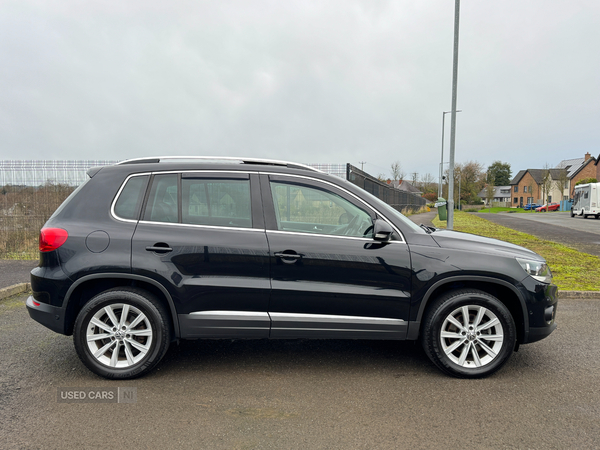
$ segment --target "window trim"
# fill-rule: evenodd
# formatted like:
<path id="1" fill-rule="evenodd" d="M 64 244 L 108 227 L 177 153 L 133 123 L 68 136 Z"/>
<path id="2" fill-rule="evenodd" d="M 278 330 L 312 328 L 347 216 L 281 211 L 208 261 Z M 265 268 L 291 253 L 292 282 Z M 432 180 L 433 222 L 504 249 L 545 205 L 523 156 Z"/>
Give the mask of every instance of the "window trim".
<path id="1" fill-rule="evenodd" d="M 313 185 L 325 184 L 332 188 L 335 193 L 348 201 L 355 204 L 357 199 L 362 206 L 360 209 L 366 209 L 373 219 L 380 218 L 390 225 L 397 234 L 400 240 L 389 241 L 389 243 L 402 243 L 407 244 L 406 240 L 403 234 L 396 225 L 391 222 L 388 218 L 363 199 L 343 187 L 325 180 L 303 175 L 287 174 L 276 172 L 258 172 L 261 176 L 261 189 L 263 197 L 263 209 L 264 213 L 274 219 L 275 213 L 271 190 L 270 181 L 290 181 L 285 178 L 298 178 L 308 181 L 304 183 L 309 187 Z M 312 233 L 303 233 L 279 230 L 267 221 L 265 225 L 267 232 L 290 233 L 305 236 L 313 236 L 336 237 L 350 239 L 358 239 L 373 242 L 373 239 L 368 238 Z M 277 180 L 278 176 L 282 179 Z"/>
<path id="2" fill-rule="evenodd" d="M 234 230 L 238 230 L 265 231 L 264 218 L 260 201 L 260 192 L 258 186 L 258 179 L 259 173 L 255 171 L 233 171 L 208 169 L 206 170 L 174 170 L 136 173 L 128 175 L 117 192 L 111 204 L 110 212 L 111 217 L 119 222 L 153 224 L 154 225 L 170 225 L 196 227 L 213 229 Z M 181 208 L 178 208 L 179 222 L 175 223 L 171 222 L 159 222 L 143 220 L 150 190 L 155 175 L 166 175 L 169 174 L 174 174 L 178 175 L 178 203 L 181 204 L 181 183 L 185 173 L 187 179 L 193 178 L 203 178 L 203 174 L 215 174 L 215 178 L 228 179 L 247 179 L 250 187 L 250 200 L 252 227 L 238 227 L 234 226 L 228 227 L 211 225 L 193 224 L 187 224 L 181 223 L 181 217 L 182 213 Z M 139 176 L 150 176 L 143 198 L 143 202 L 137 220 L 123 218 L 117 215 L 115 211 L 115 206 L 124 188 L 130 179 Z M 191 174 L 199 174 L 195 177 Z M 260 207 L 258 212 L 256 207 Z"/>

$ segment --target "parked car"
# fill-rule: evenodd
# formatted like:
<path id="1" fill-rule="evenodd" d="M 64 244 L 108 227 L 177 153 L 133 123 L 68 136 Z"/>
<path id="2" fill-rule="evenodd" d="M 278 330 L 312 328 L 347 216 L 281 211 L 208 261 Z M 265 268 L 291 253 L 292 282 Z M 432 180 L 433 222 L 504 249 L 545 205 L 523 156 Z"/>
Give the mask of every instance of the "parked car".
<path id="1" fill-rule="evenodd" d="M 53 214 L 40 232 L 40 264 L 31 273 L 32 296 L 26 301 L 30 317 L 58 333 L 73 335 L 75 349 L 82 362 L 93 372 L 109 379 L 133 378 L 145 374 L 157 365 L 173 341 L 181 339 L 304 338 L 420 340 L 431 361 L 445 373 L 459 377 L 483 377 L 500 369 L 518 346 L 545 338 L 555 329 L 557 290 L 545 260 L 530 250 L 497 240 L 415 224 L 393 208 L 352 183 L 303 165 L 276 161 L 227 158 L 145 158 L 88 170 L 89 177 Z"/>
<path id="2" fill-rule="evenodd" d="M 540 205 L 535 203 L 531 203 L 523 206 L 523 209 L 526 210 L 535 210 L 539 207 L 542 205 Z"/>
<path id="3" fill-rule="evenodd" d="M 551 203 L 545 204 L 535 209 L 535 211 L 540 212 L 556 211 L 560 208 L 560 203 L 554 202 L 555 203 Z"/>

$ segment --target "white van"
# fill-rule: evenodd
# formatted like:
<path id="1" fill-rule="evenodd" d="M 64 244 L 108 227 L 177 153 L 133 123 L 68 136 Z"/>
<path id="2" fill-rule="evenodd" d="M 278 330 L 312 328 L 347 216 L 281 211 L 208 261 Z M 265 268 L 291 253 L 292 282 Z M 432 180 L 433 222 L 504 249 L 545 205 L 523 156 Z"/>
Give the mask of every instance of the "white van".
<path id="1" fill-rule="evenodd" d="M 578 215 L 586 218 L 590 215 L 595 215 L 596 219 L 600 218 L 600 183 L 589 183 L 587 184 L 576 185 L 575 189 L 573 203 L 571 210 L 571 217 Z"/>

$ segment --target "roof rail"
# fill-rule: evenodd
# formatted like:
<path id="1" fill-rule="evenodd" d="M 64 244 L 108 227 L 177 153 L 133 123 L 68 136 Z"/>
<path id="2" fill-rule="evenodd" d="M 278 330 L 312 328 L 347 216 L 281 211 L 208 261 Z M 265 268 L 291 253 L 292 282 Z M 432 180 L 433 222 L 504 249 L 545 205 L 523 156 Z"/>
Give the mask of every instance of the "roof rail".
<path id="1" fill-rule="evenodd" d="M 236 157 L 197 156 L 163 156 L 161 157 L 150 157 L 130 159 L 119 162 L 115 165 L 139 164 L 148 163 L 158 163 L 162 161 L 177 160 L 189 160 L 193 161 L 197 160 L 204 161 L 216 161 L 214 162 L 224 161 L 229 162 L 236 161 L 242 164 L 249 164 L 270 165 L 309 170 L 324 173 L 321 171 L 308 165 L 278 160 L 254 158 Z"/>

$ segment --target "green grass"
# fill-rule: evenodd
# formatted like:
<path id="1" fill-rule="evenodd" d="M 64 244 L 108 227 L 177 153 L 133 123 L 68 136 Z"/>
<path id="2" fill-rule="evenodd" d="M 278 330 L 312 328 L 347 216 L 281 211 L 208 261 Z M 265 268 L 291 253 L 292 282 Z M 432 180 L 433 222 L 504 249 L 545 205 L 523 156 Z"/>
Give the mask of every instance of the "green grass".
<path id="1" fill-rule="evenodd" d="M 496 207 L 492 207 L 491 209 L 489 208 L 484 208 L 477 211 L 478 212 L 487 213 L 491 212 L 492 213 L 506 212 L 513 213 L 524 213 L 528 214 L 532 213 L 536 214 L 535 210 L 525 210 L 522 208 L 497 207 Z"/>
<path id="2" fill-rule="evenodd" d="M 600 291 L 599 281 L 600 277 L 600 258 L 584 253 L 561 244 L 539 238 L 498 225 L 476 216 L 457 211 L 454 215 L 454 230 L 498 239 L 528 248 L 545 258 L 550 266 L 554 276 L 554 283 L 562 290 L 593 291 Z M 436 217 L 432 221 L 437 228 L 446 228 L 446 221 L 442 222 Z"/>

